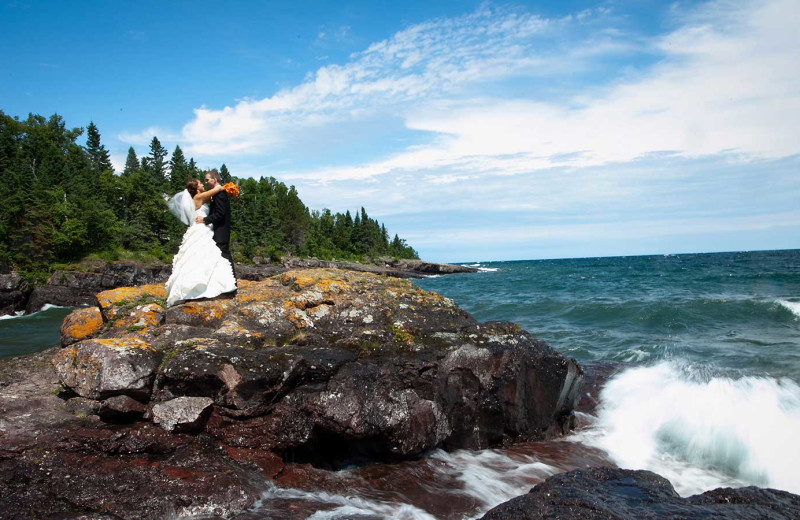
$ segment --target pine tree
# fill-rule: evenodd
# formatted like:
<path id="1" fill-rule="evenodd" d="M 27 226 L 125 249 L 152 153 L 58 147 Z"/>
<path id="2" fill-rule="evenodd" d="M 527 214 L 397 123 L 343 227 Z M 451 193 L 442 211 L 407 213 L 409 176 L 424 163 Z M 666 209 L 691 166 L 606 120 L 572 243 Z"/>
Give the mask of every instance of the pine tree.
<path id="1" fill-rule="evenodd" d="M 161 144 L 157 137 L 154 136 L 150 144 L 150 155 L 143 159 L 142 164 L 142 169 L 148 173 L 151 178 L 154 185 L 160 187 L 165 187 L 167 184 L 167 171 L 168 165 L 165 159 L 168 154 L 168 152 Z"/>
<path id="2" fill-rule="evenodd" d="M 225 184 L 231 182 L 232 179 L 228 169 L 226 165 L 223 163 L 219 171 L 222 183 Z"/>
<path id="3" fill-rule="evenodd" d="M 185 189 L 186 182 L 193 176 L 188 164 L 180 147 L 177 144 L 169 163 L 170 169 L 170 193 L 176 193 Z"/>
<path id="4" fill-rule="evenodd" d="M 108 151 L 101 143 L 100 138 L 100 134 L 95 124 L 91 121 L 87 128 L 87 141 L 86 150 L 93 167 L 97 171 L 113 170 Z"/>
<path id="5" fill-rule="evenodd" d="M 132 174 L 140 169 L 140 164 L 135 151 L 133 147 L 131 146 L 128 151 L 125 167 L 123 171 L 123 176 L 128 176 Z"/>

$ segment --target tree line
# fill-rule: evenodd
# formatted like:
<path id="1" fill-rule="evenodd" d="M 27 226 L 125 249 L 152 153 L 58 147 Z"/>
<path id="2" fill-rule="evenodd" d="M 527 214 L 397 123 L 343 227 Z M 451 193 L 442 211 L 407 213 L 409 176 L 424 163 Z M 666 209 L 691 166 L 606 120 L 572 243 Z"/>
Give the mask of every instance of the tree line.
<path id="1" fill-rule="evenodd" d="M 168 262 L 179 246 L 185 228 L 167 209 L 166 198 L 181 191 L 190 178 L 203 179 L 205 171 L 191 158 L 187 159 L 178 145 L 171 155 L 154 136 L 147 154 L 140 158 L 132 146 L 129 150 L 123 172 L 115 173 L 97 126 L 91 121 L 85 130 L 85 144 L 79 144 L 84 128 L 68 128 L 62 117 L 56 114 L 48 118 L 31 114 L 24 121 L 0 111 L 0 178 L 5 189 L 4 202 L 0 204 L 0 268 L 20 270 L 25 273 L 46 273 L 54 264 L 75 262 L 90 256 L 111 260 L 128 256 Z M 218 170 L 224 182 L 235 181 L 240 187 L 240 197 L 232 202 L 232 252 L 237 262 L 249 262 L 256 257 L 278 259 L 287 254 L 328 259 L 361 260 L 372 257 L 418 258 L 416 251 L 397 235 L 391 238 L 385 226 L 369 216 L 363 207 L 356 214 L 307 209 L 293 186 L 288 186 L 272 177 L 256 179 L 233 177 L 224 163 Z"/>

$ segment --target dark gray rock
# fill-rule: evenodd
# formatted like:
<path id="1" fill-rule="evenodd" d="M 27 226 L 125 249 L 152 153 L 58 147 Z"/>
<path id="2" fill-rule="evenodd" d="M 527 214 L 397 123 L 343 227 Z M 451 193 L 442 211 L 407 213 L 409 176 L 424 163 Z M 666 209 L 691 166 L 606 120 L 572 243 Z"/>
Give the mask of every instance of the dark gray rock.
<path id="1" fill-rule="evenodd" d="M 132 422 L 141 418 L 146 410 L 146 406 L 140 402 L 126 395 L 119 395 L 103 400 L 100 404 L 97 414 L 104 420 L 114 422 Z"/>
<path id="2" fill-rule="evenodd" d="M 0 274 L 0 315 L 12 314 L 24 310 L 26 303 L 31 292 L 31 288 L 27 281 L 18 273 L 12 272 L 10 273 Z"/>
<path id="3" fill-rule="evenodd" d="M 722 488 L 681 499 L 667 479 L 648 471 L 637 471 L 603 467 L 599 468 L 577 470 L 553 476 L 535 487 L 527 494 L 513 499 L 494 508 L 483 516 L 481 520 L 537 520 L 554 519 L 589 520 L 641 520 L 650 519 L 677 520 L 708 519 L 731 520 L 764 519 L 787 520 L 800 518 L 800 496 L 778 490 L 750 487 L 738 489 Z"/>

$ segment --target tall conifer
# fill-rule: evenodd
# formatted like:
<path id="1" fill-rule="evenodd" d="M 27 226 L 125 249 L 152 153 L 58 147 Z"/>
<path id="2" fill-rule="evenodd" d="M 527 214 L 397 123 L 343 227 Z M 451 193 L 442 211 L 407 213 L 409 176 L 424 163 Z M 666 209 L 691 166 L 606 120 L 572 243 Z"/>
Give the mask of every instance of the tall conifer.
<path id="1" fill-rule="evenodd" d="M 133 147 L 131 146 L 128 151 L 125 166 L 123 173 L 124 176 L 128 176 L 132 174 L 140 169 L 140 164 L 135 151 Z"/>
<path id="2" fill-rule="evenodd" d="M 102 171 L 113 170 L 108 151 L 101 143 L 100 134 L 96 125 L 91 121 L 87 128 L 87 141 L 86 150 L 93 167 L 98 171 Z"/>

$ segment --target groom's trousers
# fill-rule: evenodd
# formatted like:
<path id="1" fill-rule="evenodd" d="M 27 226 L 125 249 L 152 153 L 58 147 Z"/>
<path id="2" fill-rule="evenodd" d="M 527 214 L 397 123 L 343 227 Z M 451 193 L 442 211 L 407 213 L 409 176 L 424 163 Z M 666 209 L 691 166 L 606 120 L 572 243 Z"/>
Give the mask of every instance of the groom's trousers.
<path id="1" fill-rule="evenodd" d="M 236 280 L 236 273 L 234 263 L 231 255 L 229 249 L 229 243 L 225 242 L 226 243 L 217 243 L 217 245 L 221 251 L 222 257 L 226 259 L 230 262 L 234 277 Z"/>

